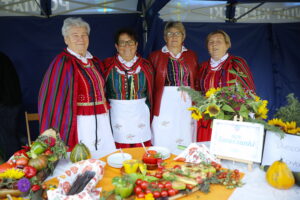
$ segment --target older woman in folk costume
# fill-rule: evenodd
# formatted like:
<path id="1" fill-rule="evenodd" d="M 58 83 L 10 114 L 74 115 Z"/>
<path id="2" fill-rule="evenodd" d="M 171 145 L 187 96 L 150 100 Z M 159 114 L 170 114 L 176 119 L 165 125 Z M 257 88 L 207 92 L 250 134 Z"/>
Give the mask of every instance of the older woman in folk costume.
<path id="1" fill-rule="evenodd" d="M 177 90 L 181 86 L 194 88 L 198 61 L 196 54 L 192 51 L 183 46 L 183 42 L 186 36 L 185 29 L 181 22 L 168 22 L 165 27 L 164 33 L 164 37 L 166 44 L 163 48 L 150 54 L 149 59 L 155 69 L 154 92 L 154 103 L 153 114 L 154 116 L 152 124 L 153 140 L 154 145 L 167 147 L 172 150 L 176 149 L 178 145 L 188 145 L 195 141 L 195 122 L 191 117 L 188 109 L 192 104 L 190 97 L 184 92 Z"/>
<path id="2" fill-rule="evenodd" d="M 239 84 L 241 84 L 244 89 L 250 90 L 255 93 L 255 87 L 252 75 L 246 62 L 243 58 L 231 55 L 227 52 L 231 45 L 230 38 L 227 33 L 222 30 L 218 30 L 211 33 L 207 36 L 206 43 L 207 48 L 209 53 L 211 57 L 208 61 L 201 63 L 200 68 L 199 74 L 197 78 L 200 90 L 204 94 L 211 88 L 215 88 L 228 86 L 235 83 L 227 83 L 231 80 L 236 79 Z M 207 120 L 201 119 L 198 123 L 198 128 L 197 141 L 210 141 L 211 137 L 211 126 L 212 120 Z M 243 74 L 247 76 L 239 76 L 229 72 L 229 71 L 233 70 L 239 74 Z"/>
<path id="3" fill-rule="evenodd" d="M 66 18 L 62 28 L 62 34 L 67 47 L 53 60 L 44 77 L 39 94 L 38 108 L 40 119 L 40 128 L 42 132 L 50 127 L 58 129 L 61 137 L 69 147 L 69 151 L 80 141 L 84 143 L 91 151 L 113 151 L 115 147 L 110 125 L 109 116 L 109 105 L 105 98 L 104 87 L 104 81 L 100 69 L 102 68 L 100 60 L 87 51 L 89 40 L 90 27 L 88 23 L 79 18 Z"/>
<path id="4" fill-rule="evenodd" d="M 110 114 L 111 118 L 111 125 L 113 130 L 113 134 L 117 148 L 125 148 L 141 146 L 142 141 L 145 146 L 151 146 L 150 109 L 152 105 L 153 69 L 151 65 L 148 61 L 137 55 L 137 49 L 138 43 L 136 34 L 130 29 L 120 29 L 115 36 L 115 46 L 118 52 L 115 56 L 105 59 L 104 63 L 106 83 L 106 93 L 111 106 Z"/>

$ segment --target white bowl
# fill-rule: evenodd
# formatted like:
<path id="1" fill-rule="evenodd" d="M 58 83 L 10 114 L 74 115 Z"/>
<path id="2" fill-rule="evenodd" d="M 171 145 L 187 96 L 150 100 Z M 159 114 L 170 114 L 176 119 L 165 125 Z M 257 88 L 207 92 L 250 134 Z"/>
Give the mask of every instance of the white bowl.
<path id="1" fill-rule="evenodd" d="M 162 155 L 162 159 L 164 160 L 169 158 L 170 156 L 170 150 L 168 148 L 159 146 L 151 146 L 153 147 L 149 147 L 148 150 L 154 150 L 158 152 L 156 153 L 160 153 Z"/>
<path id="2" fill-rule="evenodd" d="M 130 154 L 126 153 L 115 153 L 113 154 L 109 156 L 108 155 L 107 161 L 108 165 L 110 165 L 112 167 L 117 168 L 121 168 L 123 165 L 123 161 L 132 159 L 132 156 Z"/>

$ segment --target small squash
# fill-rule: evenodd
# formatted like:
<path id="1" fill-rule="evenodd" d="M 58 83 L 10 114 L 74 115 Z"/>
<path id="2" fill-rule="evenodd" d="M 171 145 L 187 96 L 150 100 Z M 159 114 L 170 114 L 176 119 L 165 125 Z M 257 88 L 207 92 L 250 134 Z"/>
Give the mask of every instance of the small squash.
<path id="1" fill-rule="evenodd" d="M 72 151 L 70 155 L 70 159 L 73 163 L 83 160 L 90 159 L 91 157 L 90 151 L 89 150 L 86 146 L 86 145 L 80 142 L 80 143 L 77 144 Z"/>
<path id="2" fill-rule="evenodd" d="M 274 187 L 280 189 L 288 189 L 292 187 L 294 185 L 295 181 L 294 177 L 291 171 L 286 164 L 281 160 L 277 161 L 275 161 L 268 169 L 266 173 L 266 179 L 269 184 Z"/>
<path id="3" fill-rule="evenodd" d="M 48 157 L 45 155 L 40 155 L 36 158 L 33 158 L 29 160 L 28 165 L 33 167 L 37 169 L 39 171 L 43 169 L 47 168 L 48 162 Z"/>

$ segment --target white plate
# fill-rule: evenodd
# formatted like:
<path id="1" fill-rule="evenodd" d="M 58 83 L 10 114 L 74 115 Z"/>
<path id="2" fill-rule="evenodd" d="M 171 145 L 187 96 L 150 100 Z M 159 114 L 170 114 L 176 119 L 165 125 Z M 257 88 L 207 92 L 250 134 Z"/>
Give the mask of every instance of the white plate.
<path id="1" fill-rule="evenodd" d="M 111 166 L 115 168 L 121 168 L 123 165 L 123 161 L 132 159 L 132 156 L 130 154 L 126 153 L 115 153 L 107 157 L 107 163 Z"/>
<path id="2" fill-rule="evenodd" d="M 170 150 L 167 148 L 159 146 L 151 146 L 153 147 L 149 147 L 148 150 L 154 150 L 161 154 L 163 159 L 164 160 L 169 158 L 170 156 Z"/>

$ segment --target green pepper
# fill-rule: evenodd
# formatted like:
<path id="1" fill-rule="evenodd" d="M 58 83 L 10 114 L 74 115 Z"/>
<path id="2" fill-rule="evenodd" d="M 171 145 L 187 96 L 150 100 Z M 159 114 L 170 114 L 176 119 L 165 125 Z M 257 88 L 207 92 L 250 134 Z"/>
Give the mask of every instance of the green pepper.
<path id="1" fill-rule="evenodd" d="M 43 153 L 46 149 L 47 147 L 44 143 L 40 142 L 34 142 L 31 147 L 31 153 L 33 153 L 37 155 Z"/>
<path id="2" fill-rule="evenodd" d="M 115 187 L 115 194 L 116 194 L 122 197 L 123 198 L 129 197 L 132 193 L 133 191 L 133 187 L 134 185 L 130 183 L 126 184 L 127 185 L 123 184 L 116 184 Z"/>

